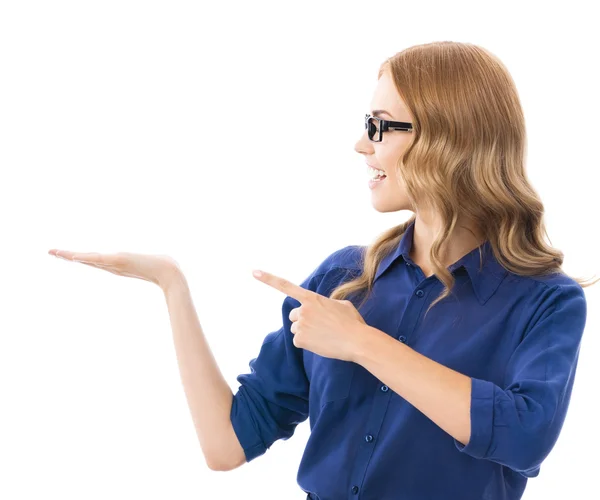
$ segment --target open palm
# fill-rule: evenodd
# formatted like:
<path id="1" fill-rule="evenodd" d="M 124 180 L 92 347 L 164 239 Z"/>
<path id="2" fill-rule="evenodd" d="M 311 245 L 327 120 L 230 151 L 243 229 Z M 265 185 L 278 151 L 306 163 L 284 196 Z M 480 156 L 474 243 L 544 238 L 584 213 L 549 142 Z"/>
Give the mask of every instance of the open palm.
<path id="1" fill-rule="evenodd" d="M 114 274 L 129 277 L 136 278 L 152 282 L 163 288 L 169 280 L 176 273 L 181 272 L 178 263 L 172 258 L 166 255 L 151 255 L 122 252 L 112 254 L 88 253 L 74 252 L 65 250 L 51 249 L 48 253 L 57 257 L 74 262 L 79 262 L 83 264 L 106 270 Z"/>

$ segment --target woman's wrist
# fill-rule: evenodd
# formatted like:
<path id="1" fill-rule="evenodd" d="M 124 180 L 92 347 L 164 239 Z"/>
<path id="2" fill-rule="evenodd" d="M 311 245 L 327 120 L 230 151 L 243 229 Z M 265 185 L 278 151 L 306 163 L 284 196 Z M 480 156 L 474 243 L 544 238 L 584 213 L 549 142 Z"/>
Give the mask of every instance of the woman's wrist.
<path id="1" fill-rule="evenodd" d="M 177 266 L 170 266 L 166 268 L 159 282 L 159 285 L 165 294 L 174 286 L 180 285 L 182 284 L 187 285 L 185 277 L 181 269 Z"/>

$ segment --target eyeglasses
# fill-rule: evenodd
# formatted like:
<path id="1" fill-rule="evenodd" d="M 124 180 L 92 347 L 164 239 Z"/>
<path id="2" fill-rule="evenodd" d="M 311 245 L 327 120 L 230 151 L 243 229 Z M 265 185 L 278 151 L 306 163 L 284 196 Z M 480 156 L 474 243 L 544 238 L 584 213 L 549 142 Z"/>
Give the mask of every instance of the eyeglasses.
<path id="1" fill-rule="evenodd" d="M 381 142 L 383 133 L 390 130 L 395 130 L 412 132 L 412 123 L 404 122 L 400 122 L 385 120 L 366 114 L 365 117 L 365 127 L 368 132 L 368 137 L 371 142 Z"/>

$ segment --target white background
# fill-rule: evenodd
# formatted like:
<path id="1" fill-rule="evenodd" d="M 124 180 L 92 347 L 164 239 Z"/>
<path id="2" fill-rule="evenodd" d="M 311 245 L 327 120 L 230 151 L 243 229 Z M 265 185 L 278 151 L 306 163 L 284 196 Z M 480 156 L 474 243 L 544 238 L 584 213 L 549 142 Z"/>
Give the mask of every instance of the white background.
<path id="1" fill-rule="evenodd" d="M 585 2 L 552 3 L 310 2 L 40 1 L 10 0 L 0 3 L 0 207 L 2 211 L 2 273 L 0 329 L 0 498 L 5 499 L 305 499 L 295 477 L 310 428 L 306 420 L 289 440 L 276 442 L 265 455 L 231 472 L 214 472 L 207 468 L 193 428 L 178 371 L 166 304 L 161 290 L 153 284 L 48 256 L 49 248 L 108 253 L 120 251 L 169 254 L 179 262 L 187 276 L 201 323 L 221 370 L 235 392 L 237 374 L 246 373 L 266 334 L 280 328 L 283 295 L 252 278 L 251 269 L 260 268 L 300 283 L 329 253 L 350 244 L 367 244 L 388 227 L 410 218 L 411 212 L 379 213 L 372 208 L 364 159 L 352 149 L 362 132 L 381 61 L 414 44 L 448 40 L 476 43 L 495 53 L 507 66 L 517 84 L 528 127 L 528 177 L 543 199 L 550 242 L 565 253 L 564 270 L 573 277 L 598 274 L 598 155 L 599 125 L 598 32 Z M 588 319 L 570 409 L 559 441 L 525 492 L 524 499 L 593 498 L 598 492 L 597 382 L 599 378 L 600 284 L 587 289 Z"/>

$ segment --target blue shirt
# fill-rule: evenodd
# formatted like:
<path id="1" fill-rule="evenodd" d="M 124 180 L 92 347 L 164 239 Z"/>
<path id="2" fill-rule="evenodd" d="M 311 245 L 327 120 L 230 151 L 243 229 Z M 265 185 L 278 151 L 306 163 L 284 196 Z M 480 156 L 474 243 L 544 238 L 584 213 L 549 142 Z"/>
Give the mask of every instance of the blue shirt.
<path id="1" fill-rule="evenodd" d="M 256 358 L 249 361 L 250 372 L 236 377 L 240 385 L 234 396 L 230 418 L 248 462 L 260 456 L 277 440 L 291 438 L 297 424 L 309 419 L 311 431 L 296 479 L 309 498 L 324 500 L 440 500 L 511 500 L 521 498 L 528 479 L 539 475 L 540 465 L 555 444 L 564 421 L 570 399 L 587 312 L 586 300 L 581 286 L 565 275 L 538 277 L 519 276 L 504 269 L 494 257 L 488 240 L 448 268 L 456 280 L 453 294 L 436 304 L 424 318 L 428 305 L 441 293 L 444 284 L 434 275 L 427 278 L 409 257 L 415 221 L 411 222 L 398 245 L 379 265 L 371 297 L 359 310 L 366 322 L 420 353 L 471 378 L 471 438 L 465 447 L 359 364 L 321 356 L 294 346 L 288 314 L 301 303 L 288 296 L 282 301 L 282 328 L 267 335 Z M 332 253 L 302 282 L 301 286 L 326 296 L 338 285 L 360 274 L 363 246 L 351 245 Z M 357 307 L 364 295 L 360 295 L 352 301 Z M 483 266 L 480 272 L 480 247 L 483 253 Z"/>

